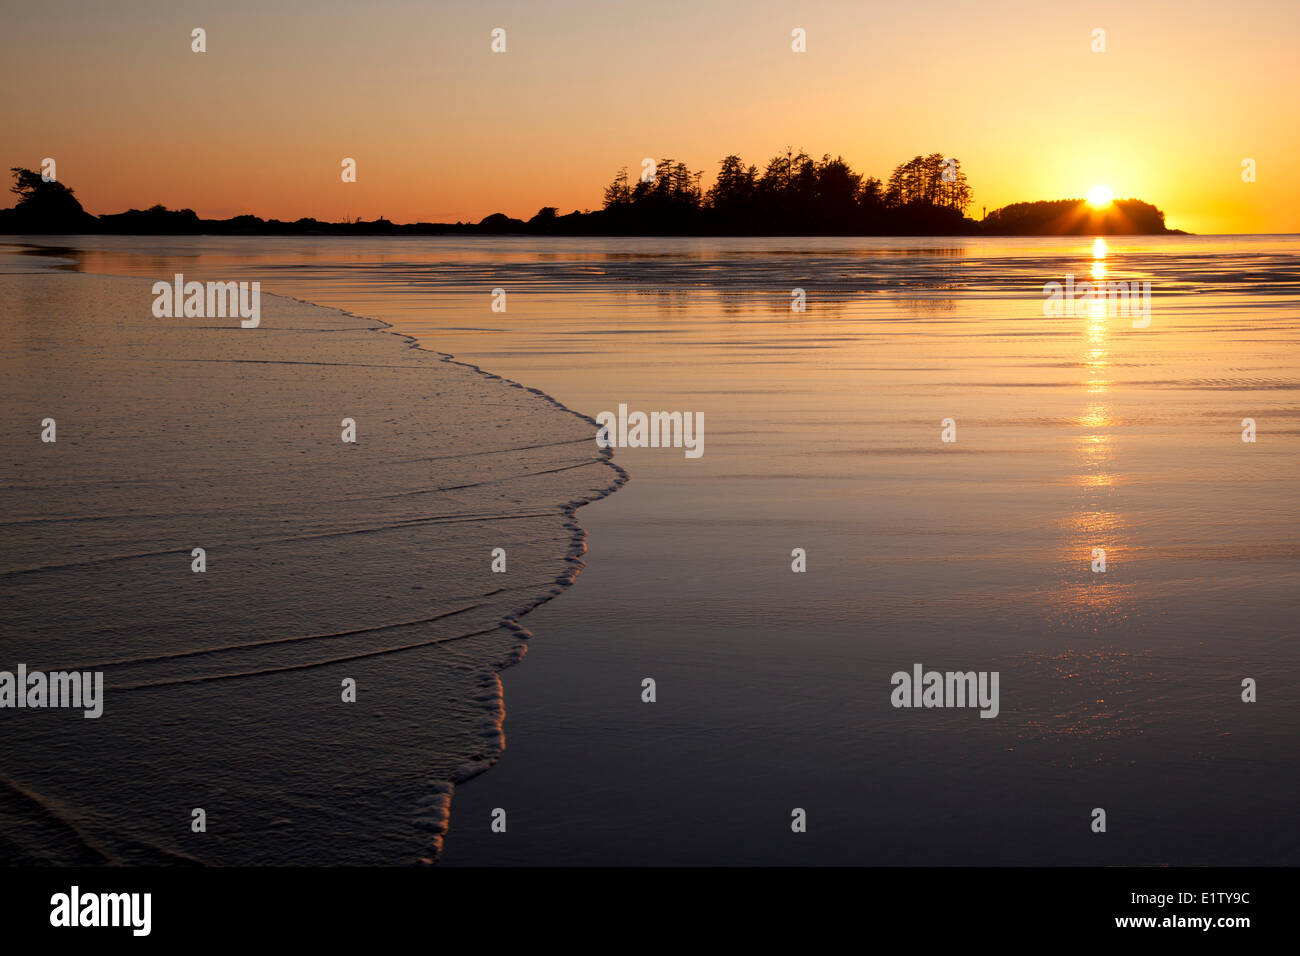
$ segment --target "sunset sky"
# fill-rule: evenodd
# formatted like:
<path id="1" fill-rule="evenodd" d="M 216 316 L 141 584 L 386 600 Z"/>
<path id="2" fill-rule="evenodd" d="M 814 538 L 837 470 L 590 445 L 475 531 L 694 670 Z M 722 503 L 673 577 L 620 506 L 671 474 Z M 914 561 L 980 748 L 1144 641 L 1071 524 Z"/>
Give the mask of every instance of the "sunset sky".
<path id="1" fill-rule="evenodd" d="M 885 178 L 894 166 L 920 152 L 958 157 L 975 192 L 972 216 L 1014 201 L 1084 196 L 1097 183 L 1161 207 L 1170 226 L 1196 232 L 1300 232 L 1300 192 L 1297 186 L 1300 5 L 1296 0 L 928 3 L 751 0 L 484 2 L 467 9 L 428 0 L 153 1 L 124 5 L 105 3 L 6 4 L 1 42 L 0 162 L 35 168 L 48 156 L 91 213 L 162 204 L 216 218 L 248 213 L 284 219 L 386 216 L 395 221 L 477 220 L 494 211 L 527 219 L 541 207 L 600 208 L 602 188 L 623 165 L 635 172 L 645 156 L 681 159 L 711 182 L 718 160 L 733 151 L 757 166 L 787 147 L 842 156 L 859 172 Z M 357 159 L 358 183 L 340 181 L 342 158 Z M 207 29 L 207 53 L 190 52 L 192 28 Z M 506 29 L 507 53 L 490 52 L 492 28 Z M 807 30 L 807 53 L 791 52 L 791 30 Z M 1242 159 L 1257 160 L 1257 182 L 1242 182 Z M 1095 27 L 1106 29 L 1106 53 L 1090 50 Z"/>

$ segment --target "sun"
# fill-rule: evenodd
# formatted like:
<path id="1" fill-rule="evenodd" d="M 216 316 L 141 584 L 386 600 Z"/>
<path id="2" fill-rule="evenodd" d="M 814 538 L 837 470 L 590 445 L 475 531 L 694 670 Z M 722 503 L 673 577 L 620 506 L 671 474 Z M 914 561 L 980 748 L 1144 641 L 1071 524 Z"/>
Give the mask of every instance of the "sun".
<path id="1" fill-rule="evenodd" d="M 1114 192 L 1110 187 L 1102 185 L 1094 185 L 1088 193 L 1087 202 L 1095 208 L 1101 208 L 1110 205 L 1114 199 Z"/>

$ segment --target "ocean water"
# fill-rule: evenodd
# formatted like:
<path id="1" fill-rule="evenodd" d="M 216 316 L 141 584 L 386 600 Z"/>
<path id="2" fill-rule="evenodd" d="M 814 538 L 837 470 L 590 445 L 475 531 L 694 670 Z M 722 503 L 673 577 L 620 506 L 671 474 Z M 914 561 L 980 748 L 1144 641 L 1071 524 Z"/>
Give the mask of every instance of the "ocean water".
<path id="1" fill-rule="evenodd" d="M 1300 669 L 1294 642 L 1300 557 L 1296 464 L 1300 446 L 1300 240 L 1293 236 L 1072 239 L 399 239 L 84 238 L 60 242 L 43 258 L 58 269 L 153 278 L 260 279 L 265 289 L 383 320 L 428 346 L 540 390 L 585 416 L 618 409 L 703 412 L 705 454 L 693 460 L 674 448 L 617 449 L 631 483 L 577 514 L 590 550 L 578 584 L 525 619 L 535 636 L 527 662 L 503 672 L 506 752 L 500 763 L 455 791 L 443 863 L 1243 864 L 1300 862 L 1293 826 Z M 891 707 L 892 673 L 924 668 L 999 672 L 1000 714 Z M 1095 302 L 1067 315 L 1044 314 L 1046 283 L 1149 282 L 1150 314 L 1136 318 Z M 792 809 L 807 811 L 808 832 L 791 833 Z M 792 549 L 807 551 L 807 573 L 791 572 Z M 503 835 L 488 825 L 497 807 L 512 821 Z M 1090 830 L 1093 809 L 1107 810 L 1107 833 Z M 1244 678 L 1257 681 L 1258 702 L 1241 701 Z M 657 702 L 641 701 L 644 678 L 656 680 Z M 791 311 L 794 289 L 804 289 L 807 311 Z M 944 419 L 952 419 L 956 442 L 941 441 Z M 1255 421 L 1256 441 L 1243 442 L 1244 419 Z M 1106 571 L 1093 572 L 1096 548 L 1105 549 Z"/>
<path id="2" fill-rule="evenodd" d="M 584 536 L 572 517 L 580 502 L 608 493 L 622 478 L 590 440 L 592 425 L 530 390 L 420 350 L 371 321 L 287 299 L 262 296 L 261 324 L 253 330 L 222 318 L 154 318 L 150 283 L 134 278 L 0 274 L 4 457 L 0 469 L 0 670 L 102 672 L 102 715 L 87 720 L 80 709 L 0 709 L 0 860 L 7 862 L 401 864 L 436 858 L 453 787 L 500 756 L 502 704 L 497 669 L 523 656 L 524 612 L 560 593 L 580 570 Z M 345 417 L 356 424 L 356 443 L 342 441 Z M 55 442 L 42 442 L 43 423 L 53 419 Z M 504 549 L 505 574 L 492 569 L 497 548 Z M 196 808 L 205 814 L 206 831 L 191 829 Z"/>

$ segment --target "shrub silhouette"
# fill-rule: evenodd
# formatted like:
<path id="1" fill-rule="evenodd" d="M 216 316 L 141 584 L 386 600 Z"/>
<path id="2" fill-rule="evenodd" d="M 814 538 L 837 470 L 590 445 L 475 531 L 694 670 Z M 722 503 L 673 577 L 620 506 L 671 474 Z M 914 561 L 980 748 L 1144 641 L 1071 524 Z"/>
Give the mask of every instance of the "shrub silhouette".
<path id="1" fill-rule="evenodd" d="M 97 219 L 85 211 L 70 188 L 56 181 L 45 182 L 40 173 L 21 167 L 12 167 L 15 183 L 10 190 L 20 198 L 12 209 L 0 210 L 0 232 L 60 233 L 96 231 Z"/>

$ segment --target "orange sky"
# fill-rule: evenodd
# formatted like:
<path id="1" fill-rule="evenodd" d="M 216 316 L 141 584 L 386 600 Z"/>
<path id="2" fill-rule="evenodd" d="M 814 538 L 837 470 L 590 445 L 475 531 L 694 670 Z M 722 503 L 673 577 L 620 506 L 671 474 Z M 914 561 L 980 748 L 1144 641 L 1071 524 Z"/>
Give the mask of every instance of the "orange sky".
<path id="1" fill-rule="evenodd" d="M 247 212 L 284 219 L 386 216 L 396 221 L 478 219 L 495 211 L 527 219 L 540 207 L 599 208 L 603 186 L 622 165 L 638 170 L 642 156 L 672 157 L 711 174 L 727 152 L 759 166 L 786 146 L 843 155 L 858 171 L 880 177 L 916 153 L 939 152 L 959 158 L 976 193 L 973 214 L 1015 201 L 1083 196 L 1097 182 L 1162 207 L 1171 226 L 1197 232 L 1300 232 L 1300 195 L 1292 172 L 1300 141 L 1294 97 L 1300 86 L 1300 3 L 1290 0 L 1115 2 L 775 2 L 752 0 L 634 3 L 568 0 L 442 4 L 428 0 L 192 2 L 188 0 L 123 0 L 119 3 L 28 4 L 3 13 L 0 162 L 36 168 L 47 155 L 90 212 L 114 212 L 159 202 L 218 218 Z M 344 156 L 358 161 L 358 183 L 345 185 L 338 174 Z M 492 27 L 506 29 L 507 53 L 493 54 L 489 47 Z M 792 53 L 789 34 L 797 26 L 807 31 L 807 53 Z M 208 52 L 191 53 L 190 30 L 207 29 Z M 1106 29 L 1106 53 L 1091 52 L 1093 28 Z M 1242 182 L 1242 159 L 1256 159 L 1257 182 Z"/>

